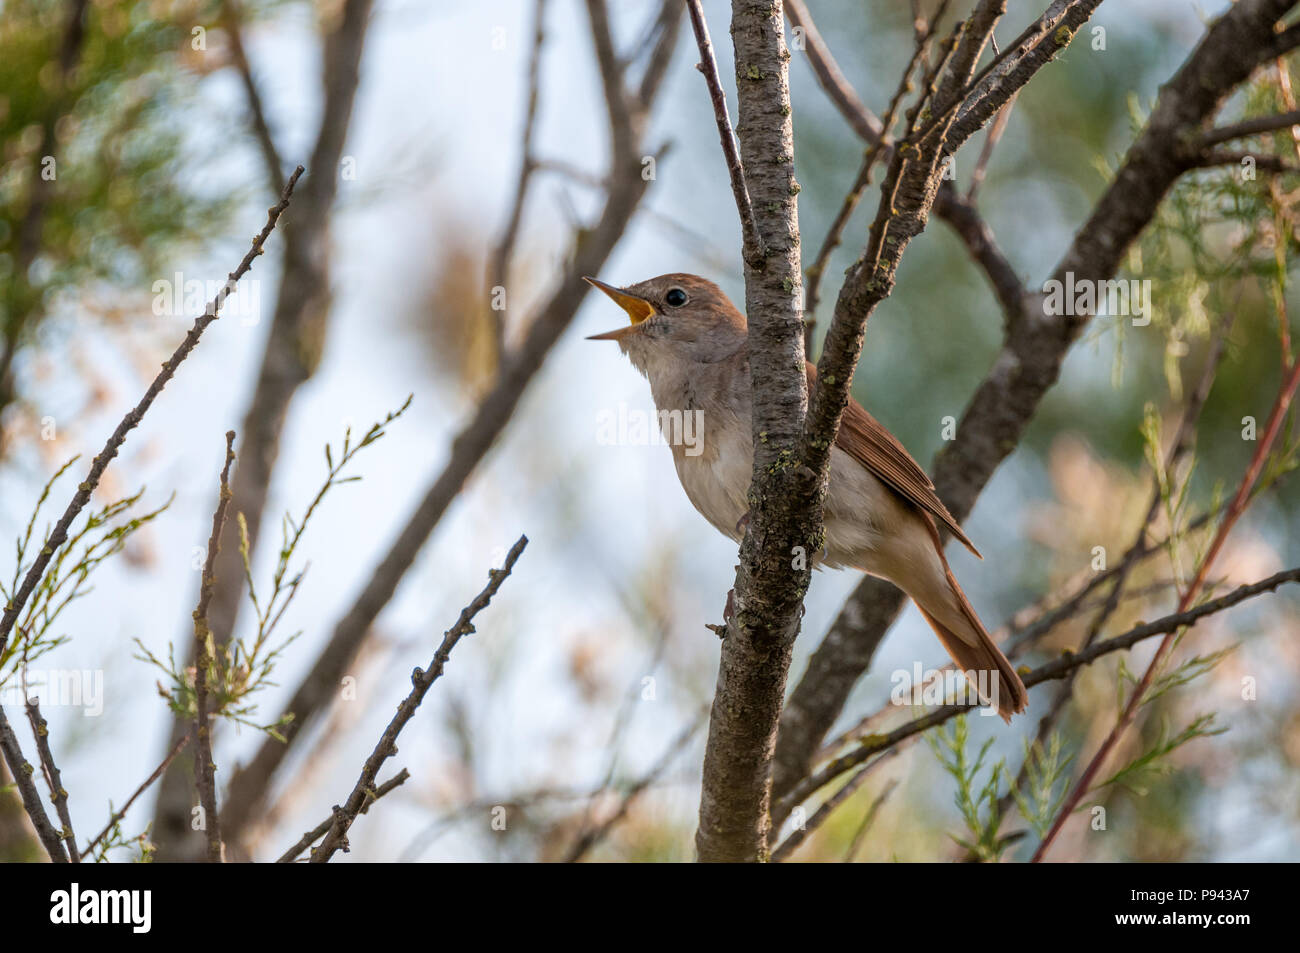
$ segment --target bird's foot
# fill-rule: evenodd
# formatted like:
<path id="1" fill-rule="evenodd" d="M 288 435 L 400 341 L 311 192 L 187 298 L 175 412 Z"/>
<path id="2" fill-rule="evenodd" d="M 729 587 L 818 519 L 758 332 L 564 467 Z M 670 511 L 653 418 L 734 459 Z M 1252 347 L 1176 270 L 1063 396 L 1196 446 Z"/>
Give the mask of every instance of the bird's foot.
<path id="1" fill-rule="evenodd" d="M 734 620 L 734 601 L 735 593 L 733 588 L 728 593 L 723 614 L 724 622 L 722 625 L 710 624 L 706 624 L 706 628 L 712 631 L 721 639 L 726 639 L 728 625 Z"/>

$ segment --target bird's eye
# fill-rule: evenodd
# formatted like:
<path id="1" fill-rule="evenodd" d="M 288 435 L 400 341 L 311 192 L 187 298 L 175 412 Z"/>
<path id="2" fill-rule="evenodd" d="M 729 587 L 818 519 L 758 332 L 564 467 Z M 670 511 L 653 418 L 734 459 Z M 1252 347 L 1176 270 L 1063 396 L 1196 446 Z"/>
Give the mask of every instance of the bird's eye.
<path id="1" fill-rule="evenodd" d="M 670 306 L 675 307 L 679 307 L 685 304 L 688 299 L 686 294 L 681 288 L 671 288 L 665 296 L 665 302 Z"/>

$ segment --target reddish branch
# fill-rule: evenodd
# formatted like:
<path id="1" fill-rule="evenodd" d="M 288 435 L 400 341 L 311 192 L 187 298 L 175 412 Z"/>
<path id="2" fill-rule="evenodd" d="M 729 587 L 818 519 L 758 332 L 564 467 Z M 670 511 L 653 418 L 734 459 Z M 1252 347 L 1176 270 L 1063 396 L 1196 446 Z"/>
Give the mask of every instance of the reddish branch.
<path id="1" fill-rule="evenodd" d="M 82 851 L 82 856 L 91 857 L 96 848 L 121 820 L 136 800 L 156 782 L 191 740 L 192 735 L 185 735 L 175 743 L 169 752 L 151 774 L 132 794 L 121 808 L 113 813 L 105 827 Z"/>
<path id="2" fill-rule="evenodd" d="M 1296 361 L 1280 388 L 1261 439 L 1232 500 L 1195 575 L 1180 599 L 1177 612 L 1182 613 L 1194 604 L 1230 531 L 1249 505 L 1253 490 L 1286 417 L 1300 382 L 1300 361 Z M 1094 780 L 1142 705 L 1146 694 L 1174 644 L 1178 629 L 1172 629 L 1166 634 L 1123 710 L 1118 721 L 1108 734 L 1065 800 L 1051 827 L 1033 855 L 1032 862 L 1041 862 L 1059 834 L 1065 822 L 1091 788 Z"/>
<path id="3" fill-rule="evenodd" d="M 1194 607 L 1133 628 L 1121 635 L 1096 643 L 1090 648 L 1077 653 L 1068 652 L 1025 675 L 1023 681 L 1027 688 L 1067 677 L 1075 670 L 1113 652 L 1126 650 L 1144 640 L 1176 631 L 1256 596 L 1273 591 L 1285 584 L 1300 583 L 1300 568 L 1292 568 L 1251 584 L 1241 586 L 1223 596 Z M 774 805 L 774 818 L 786 818 L 792 809 L 844 774 L 862 764 L 875 755 L 977 706 L 971 705 L 951 705 L 937 708 L 885 734 L 870 736 L 854 749 L 830 761 L 804 779 Z"/>
<path id="4" fill-rule="evenodd" d="M 1195 166 L 1200 150 L 1189 147 L 1221 103 L 1258 65 L 1300 42 L 1300 30 L 1275 31 L 1276 22 L 1294 5 L 1294 0 L 1241 0 L 1210 25 L 1200 43 L 1162 90 L 1145 128 L 1130 147 L 1116 175 L 1050 277 L 1059 281 L 1072 271 L 1076 280 L 1103 281 L 1115 275 L 1130 245 L 1153 218 L 1166 193 L 1186 170 Z M 1045 317 L 1038 305 L 1041 297 L 1020 287 L 1010 266 L 988 271 L 1006 311 L 1007 330 L 1003 345 L 959 422 L 957 436 L 937 456 L 933 474 L 938 493 L 958 519 L 964 519 L 998 466 L 1017 445 L 1044 396 L 1056 382 L 1066 354 L 1091 319 L 1089 315 Z M 783 714 L 774 786 L 778 794 L 788 791 L 806 775 L 812 758 L 903 603 L 901 593 L 879 580 L 867 578 L 860 584 L 813 655 Z M 940 188 L 934 209 L 942 209 L 946 190 Z"/>

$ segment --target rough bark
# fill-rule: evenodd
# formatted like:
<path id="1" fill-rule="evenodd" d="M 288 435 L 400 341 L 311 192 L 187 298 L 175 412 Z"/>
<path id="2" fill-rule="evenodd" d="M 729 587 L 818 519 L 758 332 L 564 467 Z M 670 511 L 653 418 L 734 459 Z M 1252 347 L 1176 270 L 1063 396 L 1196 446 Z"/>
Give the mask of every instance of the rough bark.
<path id="1" fill-rule="evenodd" d="M 822 533 L 821 502 L 824 491 L 811 472 L 797 465 L 797 451 L 807 405 L 802 326 L 800 250 L 788 70 L 781 5 L 732 0 L 732 28 L 738 89 L 740 154 L 762 248 L 747 240 L 744 255 L 755 454 L 748 529 L 742 542 L 734 592 L 734 609 L 726 625 L 706 750 L 697 845 L 700 861 L 765 861 L 768 835 L 771 760 L 793 644 L 797 636 L 810 572 L 808 555 L 818 550 Z"/>

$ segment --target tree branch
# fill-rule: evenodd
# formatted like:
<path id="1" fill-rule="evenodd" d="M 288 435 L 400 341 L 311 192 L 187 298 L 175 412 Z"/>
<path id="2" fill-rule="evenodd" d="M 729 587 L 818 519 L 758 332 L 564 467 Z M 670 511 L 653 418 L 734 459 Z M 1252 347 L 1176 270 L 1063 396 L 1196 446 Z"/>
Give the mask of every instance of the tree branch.
<path id="1" fill-rule="evenodd" d="M 242 32 L 243 16 L 238 0 L 223 0 L 222 11 L 231 48 L 232 57 L 243 86 L 249 111 L 249 121 L 261 153 L 270 194 L 277 194 L 283 187 L 283 164 L 267 119 L 262 101 L 243 42 Z"/>
<path id="2" fill-rule="evenodd" d="M 1274 25 L 1294 0 L 1241 0 L 1214 22 L 1181 68 L 1163 88 L 1147 124 L 1126 155 L 1115 177 L 1051 277 L 1061 281 L 1071 271 L 1078 280 L 1105 281 L 1114 275 L 1129 246 L 1151 220 L 1166 192 L 1187 167 L 1182 142 L 1197 132 L 1223 101 L 1262 61 L 1276 54 Z M 1035 292 L 1012 318 L 1000 353 L 963 414 L 956 436 L 937 456 L 933 473 L 937 491 L 957 520 L 963 520 L 1001 461 L 1016 447 L 1044 395 L 1055 384 L 1066 354 L 1090 316 L 1046 316 L 1041 309 L 1042 296 Z M 869 576 L 855 590 L 791 696 L 783 721 L 775 783 L 778 795 L 798 782 L 884 634 L 903 604 L 903 593 Z"/>
<path id="3" fill-rule="evenodd" d="M 412 673 L 412 690 L 402 702 L 365 764 L 358 780 L 344 806 L 334 808 L 332 825 L 319 846 L 311 852 L 311 863 L 327 863 L 338 849 L 348 850 L 346 835 L 357 816 L 369 802 L 375 799 L 374 782 L 383 762 L 397 753 L 396 740 L 402 730 L 414 715 L 431 686 L 442 674 L 451 652 L 462 637 L 475 631 L 473 620 L 488 605 L 512 570 L 528 542 L 526 536 L 521 536 L 508 553 L 501 568 L 490 571 L 488 584 L 462 612 L 456 624 L 445 633 L 427 671 L 416 668 Z"/>
<path id="4" fill-rule="evenodd" d="M 1125 650 L 1146 639 L 1175 631 L 1260 594 L 1273 591 L 1283 584 L 1300 582 L 1300 567 L 1281 572 L 1252 584 L 1242 586 L 1217 599 L 1133 628 L 1121 635 L 1096 643 L 1090 648 L 1078 653 L 1065 652 L 1060 657 L 1026 674 L 1022 679 L 1027 688 L 1066 677 L 1075 670 L 1113 652 Z M 942 706 L 884 735 L 873 736 L 852 751 L 831 761 L 801 782 L 777 803 L 774 813 L 783 818 L 796 806 L 838 777 L 856 767 L 878 752 L 884 751 L 911 737 L 976 707 L 970 704 Z"/>
<path id="5" fill-rule="evenodd" d="M 704 75 L 712 104 L 723 154 L 726 162 L 733 194 L 742 226 L 743 245 L 742 254 L 747 262 L 758 263 L 765 257 L 764 243 L 758 229 L 735 135 L 729 118 L 725 92 L 722 87 L 708 29 L 699 0 L 687 0 L 687 6 L 701 59 L 696 68 Z"/>
<path id="6" fill-rule="evenodd" d="M 0 619 L 0 654 L 4 648 L 20 613 L 43 576 L 52 556 L 66 542 L 71 525 L 88 502 L 109 464 L 115 457 L 129 434 L 141 421 L 157 397 L 195 347 L 206 328 L 218 318 L 225 301 L 240 280 L 251 268 L 254 260 L 263 253 L 263 246 L 290 201 L 294 188 L 303 170 L 300 166 L 289 179 L 278 203 L 269 209 L 266 224 L 253 241 L 250 249 L 202 314 L 197 318 L 188 334 L 165 363 L 136 406 L 125 415 L 93 461 L 89 472 L 48 537 Z"/>
<path id="7" fill-rule="evenodd" d="M 192 735 L 185 735 L 176 743 L 150 776 L 133 792 L 121 809 L 113 813 L 105 827 L 82 851 L 83 856 L 91 857 L 95 849 L 120 821 L 138 798 L 161 777 L 174 760 L 189 743 Z"/>
<path id="8" fill-rule="evenodd" d="M 738 88 L 741 157 L 764 256 L 745 255 L 746 310 L 754 456 L 752 482 L 748 493 L 750 519 L 742 542 L 734 590 L 734 611 L 727 618 L 705 757 L 697 846 L 700 861 L 751 861 L 767 859 L 771 760 L 793 644 L 798 632 L 811 569 L 794 554 L 818 552 L 822 537 L 821 486 L 795 458 L 807 405 L 800 289 L 800 253 L 788 70 L 781 5 L 757 6 L 746 0 L 732 0 L 732 27 Z"/>
<path id="9" fill-rule="evenodd" d="M 318 839 L 328 833 L 336 820 L 332 815 L 312 830 L 307 832 L 300 840 L 277 859 L 276 863 L 292 863 Z M 367 813 L 371 805 L 402 784 L 410 777 L 409 771 L 404 767 L 400 772 L 388 781 L 374 789 L 373 794 L 360 809 L 361 814 Z"/>
<path id="10" fill-rule="evenodd" d="M 55 807 L 62 826 L 60 836 L 66 843 L 66 849 L 71 863 L 80 863 L 82 857 L 78 851 L 68 803 L 68 793 L 62 786 L 61 775 L 54 760 L 49 741 L 48 723 L 40 713 L 39 705 L 35 698 L 28 697 L 26 701 L 26 711 L 37 747 L 38 756 L 51 792 L 51 800 Z"/>
<path id="11" fill-rule="evenodd" d="M 341 164 L 360 78 L 360 68 L 371 16 L 372 0 L 344 0 L 328 8 L 321 58 L 321 112 L 305 180 L 293 219 L 286 231 L 280 281 L 257 381 L 239 430 L 238 463 L 232 477 L 233 509 L 244 516 L 251 555 L 256 553 L 288 409 L 299 388 L 313 376 L 322 355 L 332 303 L 330 221 L 341 174 Z M 185 758 L 163 778 L 158 797 L 153 828 L 161 861 L 191 859 L 177 852 L 189 832 L 190 776 Z M 216 649 L 223 650 L 233 635 L 244 594 L 244 572 L 238 541 L 225 539 L 216 569 L 217 582 L 208 616 Z M 182 718 L 173 720 L 172 743 L 191 729 Z"/>
<path id="12" fill-rule="evenodd" d="M 529 61 L 524 124 L 522 134 L 520 168 L 514 199 L 501 240 L 494 250 L 489 270 L 489 298 L 493 297 L 492 288 L 506 289 L 511 261 L 515 247 L 532 176 L 538 165 L 533 149 L 535 127 L 540 97 L 540 70 L 542 49 L 545 39 L 545 20 L 546 0 L 536 0 L 534 34 Z M 505 361 L 508 318 L 508 305 L 493 312 L 493 336 L 497 372 L 499 373 Z M 510 300 L 507 292 L 504 300 Z"/>
<path id="13" fill-rule="evenodd" d="M 305 725 L 333 699 L 335 686 L 360 649 L 376 617 L 392 597 L 440 519 L 509 422 L 526 389 L 559 337 L 569 326 L 590 287 L 580 276 L 598 273 L 622 237 L 649 184 L 642 177 L 639 151 L 651 103 L 638 103 L 629 114 L 630 134 L 611 134 L 612 143 L 631 143 L 611 157 L 609 191 L 599 222 L 579 233 L 572 261 L 551 296 L 529 327 L 522 344 L 512 353 L 496 384 L 452 443 L 449 459 L 351 606 L 335 627 L 328 643 L 285 707 L 295 720 L 284 728 L 287 744 L 267 738 L 253 759 L 234 774 L 228 790 L 223 817 L 228 841 L 252 819 L 264 799 L 269 781 Z M 674 31 L 663 32 L 651 62 L 666 54 Z"/>
<path id="14" fill-rule="evenodd" d="M 68 863 L 69 859 L 60 834 L 53 826 L 48 817 L 33 780 L 34 769 L 25 759 L 17 738 L 3 710 L 0 705 L 0 750 L 18 789 L 25 810 L 33 825 L 42 844 L 53 863 Z"/>
<path id="15" fill-rule="evenodd" d="M 230 468 L 235 459 L 234 448 L 235 431 L 227 431 L 225 461 L 219 477 L 219 499 L 214 515 L 203 571 L 198 604 L 193 614 L 195 674 L 195 714 L 194 736 L 197 740 L 197 756 L 195 762 L 195 780 L 203 813 L 207 844 L 207 862 L 218 863 L 224 861 L 215 784 L 215 765 L 212 754 L 209 722 L 207 678 L 209 671 L 215 671 L 216 657 L 207 619 L 207 612 L 215 582 L 214 571 L 227 511 L 232 496 L 229 485 Z"/>

